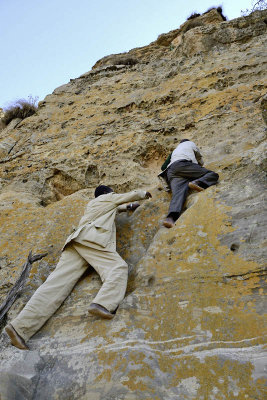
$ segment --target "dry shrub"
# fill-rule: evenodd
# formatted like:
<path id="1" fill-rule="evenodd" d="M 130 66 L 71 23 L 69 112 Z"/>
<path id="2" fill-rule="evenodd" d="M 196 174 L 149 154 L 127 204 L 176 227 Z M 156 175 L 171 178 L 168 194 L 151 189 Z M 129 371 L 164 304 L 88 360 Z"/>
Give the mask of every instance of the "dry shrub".
<path id="1" fill-rule="evenodd" d="M 1 121 L 6 125 L 8 125 L 12 120 L 17 118 L 24 119 L 30 116 L 35 114 L 37 110 L 37 102 L 38 98 L 35 98 L 29 97 L 27 101 L 26 99 L 21 99 L 17 100 L 5 109 L 4 110 L 4 116 Z"/>
<path id="2" fill-rule="evenodd" d="M 187 19 L 188 20 L 196 18 L 200 16 L 202 14 L 196 13 L 195 12 L 191 14 Z"/>
<path id="3" fill-rule="evenodd" d="M 228 19 L 223 15 L 223 11 L 221 6 L 217 7 L 217 9 L 216 7 L 212 7 L 207 10 L 207 11 L 202 14 L 197 13 L 193 12 L 187 19 L 188 20 L 194 19 L 202 15 L 206 14 L 211 11 L 211 10 L 216 9 L 219 14 L 220 14 L 224 22 L 225 21 Z"/>
<path id="4" fill-rule="evenodd" d="M 214 9 L 218 10 L 217 11 L 221 16 L 224 22 L 225 21 L 227 20 L 227 16 L 226 18 L 223 14 L 222 6 L 218 6 L 220 7 L 215 8 L 217 7 L 213 7 L 209 8 L 206 12 L 205 11 L 203 15 L 208 13 L 209 12 Z"/>
<path id="5" fill-rule="evenodd" d="M 241 10 L 241 15 L 243 16 L 247 16 L 253 12 L 259 10 L 259 11 L 264 10 L 267 8 L 267 1 L 265 0 L 254 0 L 252 1 L 251 2 L 251 9 L 249 9 Z"/>

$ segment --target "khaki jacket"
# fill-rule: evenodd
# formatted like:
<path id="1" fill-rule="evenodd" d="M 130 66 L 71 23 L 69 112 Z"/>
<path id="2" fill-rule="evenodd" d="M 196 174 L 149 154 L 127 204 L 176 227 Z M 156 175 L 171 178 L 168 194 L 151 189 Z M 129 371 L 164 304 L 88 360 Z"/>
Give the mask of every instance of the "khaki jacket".
<path id="1" fill-rule="evenodd" d="M 109 250 L 116 250 L 116 233 L 115 218 L 117 210 L 125 208 L 122 204 L 144 199 L 146 198 L 146 191 L 140 190 L 136 190 L 131 192 L 122 194 L 117 194 L 113 192 L 99 196 L 88 203 L 85 213 L 81 219 L 76 230 L 68 237 L 63 247 L 63 250 L 67 244 L 74 240 L 80 243 L 93 247 Z"/>

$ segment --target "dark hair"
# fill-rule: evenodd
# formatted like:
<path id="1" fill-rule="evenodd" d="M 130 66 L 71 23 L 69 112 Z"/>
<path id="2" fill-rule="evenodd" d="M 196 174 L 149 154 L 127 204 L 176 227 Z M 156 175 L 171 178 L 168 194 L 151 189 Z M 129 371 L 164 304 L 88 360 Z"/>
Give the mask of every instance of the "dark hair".
<path id="1" fill-rule="evenodd" d="M 103 185 L 98 186 L 95 190 L 95 198 L 101 195 L 113 192 L 113 188 L 112 190 L 110 187 Z"/>
<path id="2" fill-rule="evenodd" d="M 187 141 L 191 141 L 188 139 L 182 139 L 180 142 L 180 144 Z"/>

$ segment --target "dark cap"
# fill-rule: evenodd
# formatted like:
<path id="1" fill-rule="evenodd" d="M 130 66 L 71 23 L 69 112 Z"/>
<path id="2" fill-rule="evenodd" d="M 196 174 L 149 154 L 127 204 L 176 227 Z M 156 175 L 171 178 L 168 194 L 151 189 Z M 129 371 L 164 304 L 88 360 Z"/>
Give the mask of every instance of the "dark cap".
<path id="1" fill-rule="evenodd" d="M 187 141 L 191 141 L 188 139 L 182 139 L 180 142 L 180 144 Z"/>

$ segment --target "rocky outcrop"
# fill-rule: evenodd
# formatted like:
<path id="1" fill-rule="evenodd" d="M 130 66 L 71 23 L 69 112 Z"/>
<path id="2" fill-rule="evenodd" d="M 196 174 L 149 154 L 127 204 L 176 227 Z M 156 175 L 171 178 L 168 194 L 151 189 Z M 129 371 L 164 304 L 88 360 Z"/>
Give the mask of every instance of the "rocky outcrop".
<path id="1" fill-rule="evenodd" d="M 2 108 L 0 108 L 0 131 L 4 129 L 5 128 L 5 124 L 3 123 L 2 119 L 4 116 L 4 112 Z"/>
<path id="2" fill-rule="evenodd" d="M 118 251 L 129 262 L 130 278 L 126 296 L 113 321 L 102 321 L 88 315 L 87 308 L 100 285 L 100 279 L 90 268 L 58 311 L 29 342 L 30 352 L 23 352 L 8 346 L 5 334 L 1 338 L 0 392 L 3 399 L 137 399 L 261 399 L 264 392 L 264 305 L 265 216 L 264 209 L 266 111 L 266 11 L 227 22 L 222 20 L 216 9 L 194 20 L 195 26 L 188 28 L 190 21 L 168 34 L 162 35 L 150 45 L 122 55 L 113 55 L 100 60 L 92 70 L 58 88 L 40 103 L 37 114 L 0 131 L 1 269 L 0 295 L 3 300 L 17 278 L 29 252 L 50 254 L 33 267 L 28 285 L 8 314 L 9 321 L 17 314 L 34 291 L 46 278 L 57 262 L 64 239 L 79 220 L 96 185 L 104 183 L 121 192 L 141 187 L 151 191 L 153 199 L 145 203 L 132 214 L 118 216 Z M 167 212 L 170 195 L 160 189 L 157 178 L 162 162 L 182 138 L 193 139 L 202 150 L 207 167 L 221 174 L 219 184 L 200 193 L 190 194 L 185 211 L 173 229 L 168 230 L 160 225 Z"/>

